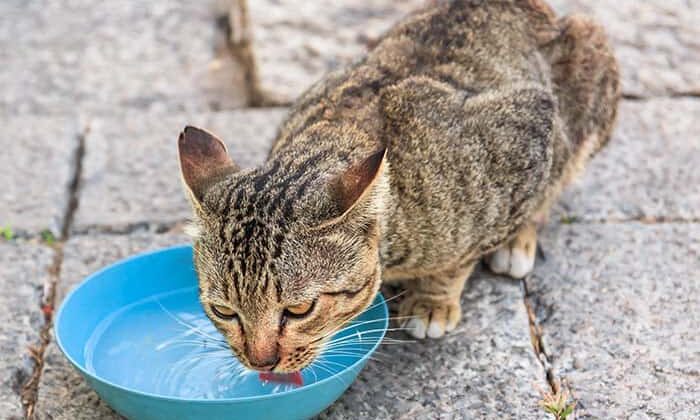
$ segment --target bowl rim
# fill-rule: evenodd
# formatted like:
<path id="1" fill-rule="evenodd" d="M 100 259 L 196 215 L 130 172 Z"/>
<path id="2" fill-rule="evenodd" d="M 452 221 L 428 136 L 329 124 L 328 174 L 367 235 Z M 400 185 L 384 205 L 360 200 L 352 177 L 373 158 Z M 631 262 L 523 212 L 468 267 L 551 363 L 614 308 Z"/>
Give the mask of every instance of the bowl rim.
<path id="1" fill-rule="evenodd" d="M 383 326 L 381 335 L 368 352 L 355 362 L 329 377 L 305 386 L 298 387 L 272 394 L 225 398 L 203 399 L 197 399 L 157 394 L 126 387 L 103 378 L 90 372 L 74 360 L 69 354 L 62 343 L 59 325 L 64 312 L 75 294 L 89 282 L 117 266 L 129 263 L 142 258 L 157 254 L 173 252 L 192 247 L 190 243 L 176 245 L 138 253 L 111 263 L 87 276 L 67 294 L 61 303 L 53 322 L 54 338 L 59 348 L 66 359 L 84 376 L 116 389 L 139 396 L 167 401 L 212 404 L 248 402 L 281 397 L 291 395 L 321 386 L 349 371 L 355 369 L 360 365 L 367 362 L 384 338 L 388 328 L 388 308 L 384 296 L 378 291 L 373 301 L 379 298 L 384 313 Z M 96 391 L 92 385 L 88 383 L 92 389 Z"/>

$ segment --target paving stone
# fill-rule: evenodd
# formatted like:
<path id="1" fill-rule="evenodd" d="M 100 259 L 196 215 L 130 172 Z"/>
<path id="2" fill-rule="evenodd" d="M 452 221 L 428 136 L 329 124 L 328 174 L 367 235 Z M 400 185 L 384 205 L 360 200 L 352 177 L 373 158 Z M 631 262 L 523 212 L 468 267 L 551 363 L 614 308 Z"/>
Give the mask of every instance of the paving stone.
<path id="1" fill-rule="evenodd" d="M 48 280 L 48 270 L 52 261 L 53 251 L 47 247 L 27 243 L 7 242 L 0 242 L 0 309 L 0 381 L 0 418 L 23 418 L 23 412 L 19 392 L 23 383 L 34 368 L 28 357 L 28 346 L 37 344 L 39 340 L 39 331 L 43 323 L 43 317 L 39 309 L 44 285 Z"/>
<path id="2" fill-rule="evenodd" d="M 105 3 L 86 0 L 59 1 L 33 1 L 4 1 L 0 3 L 0 13 L 3 17 L 3 24 L 0 28 L 0 61 L 4 64 L 0 76 L 0 111 L 4 114 L 61 114 L 78 110 L 91 113 L 112 113 L 116 107 L 201 111 L 239 106 L 245 102 L 240 71 L 225 48 L 223 31 L 216 29 L 217 15 L 215 1 L 161 0 L 144 1 L 132 0 Z"/>
<path id="3" fill-rule="evenodd" d="M 659 418 L 700 419 L 700 391 L 697 384 L 700 371 L 700 337 L 697 333 L 700 315 L 700 224 L 626 224 L 601 224 L 551 225 L 540 238 L 547 260 L 537 266 L 535 275 L 528 283 L 529 292 L 534 296 L 538 321 L 543 331 L 545 349 L 549 355 L 554 375 L 568 382 L 578 403 L 577 418 Z"/>
<path id="4" fill-rule="evenodd" d="M 22 117 L 9 119 L 3 121 L 5 135 L 0 138 L 0 178 L 2 182 L 0 193 L 0 227 L 10 227 L 16 232 L 35 233 L 44 229 L 51 229 L 56 235 L 67 204 L 67 192 L 72 170 L 72 160 L 77 144 L 78 125 L 75 120 L 67 118 Z"/>
<path id="5" fill-rule="evenodd" d="M 700 100 L 692 98 L 679 99 L 656 99 L 645 101 L 623 101 L 620 106 L 616 131 L 611 141 L 591 162 L 580 179 L 566 190 L 556 208 L 554 218 L 568 217 L 586 221 L 640 219 L 651 221 L 656 219 L 675 220 L 700 220 L 700 173 L 697 169 L 700 165 L 700 135 L 698 135 L 697 122 L 700 118 Z"/>
<path id="6" fill-rule="evenodd" d="M 329 70 L 346 64 L 366 50 L 367 41 L 374 39 L 407 13 L 426 2 L 417 0 L 394 2 L 381 0 L 361 4 L 350 1 L 333 1 L 307 2 L 296 0 L 257 0 L 249 2 L 256 57 L 258 61 L 262 88 L 275 94 L 292 99 Z M 605 0 L 550 0 L 559 14 L 584 13 L 594 17 L 605 26 L 621 63 L 624 94 L 635 96 L 656 96 L 700 93 L 700 28 L 697 23 L 700 19 L 700 3 L 683 0 L 653 0 L 649 1 L 627 0 L 612 2 Z"/>
<path id="7" fill-rule="evenodd" d="M 95 392 L 91 390 L 83 378 L 68 362 L 55 343 L 51 343 L 47 348 L 44 358 L 44 367 L 40 384 L 38 401 L 35 407 L 35 419 L 40 420 L 82 420 L 105 419 L 124 419 L 105 404 Z"/>
<path id="8" fill-rule="evenodd" d="M 47 348 L 40 384 L 36 409 L 37 418 L 42 419 L 62 420 L 113 419 L 120 418 L 91 390 L 83 379 L 65 358 L 53 341 Z M 176 244 L 187 242 L 187 238 L 181 234 L 165 234 L 135 233 L 128 235 L 111 235 L 79 236 L 69 239 L 64 248 L 64 257 L 59 284 L 57 286 L 57 307 L 68 292 L 86 276 L 106 265 L 133 254 Z"/>
<path id="9" fill-rule="evenodd" d="M 397 1 L 385 0 L 375 0 L 368 2 L 322 0 L 318 1 L 280 0 L 248 0 L 253 37 L 254 54 L 258 63 L 261 85 L 264 90 L 282 98 L 293 99 L 328 71 L 348 63 L 367 50 L 367 43 L 375 39 L 403 16 L 423 4 L 424 0 Z"/>
<path id="10" fill-rule="evenodd" d="M 623 91 L 626 95 L 641 96 L 679 95 L 687 94 L 696 95 L 700 94 L 700 29 L 697 23 L 700 19 L 700 3 L 696 1 L 678 0 L 619 0 L 615 1 L 603 0 L 549 0 L 550 4 L 561 14 L 584 13 L 594 17 L 604 26 L 615 48 L 616 54 L 621 64 L 622 85 Z"/>
<path id="11" fill-rule="evenodd" d="M 529 418 L 545 418 L 537 403 L 541 398 L 537 388 L 547 389 L 544 372 L 534 354 L 529 333 L 528 319 L 523 300 L 523 292 L 518 282 L 478 272 L 468 285 L 462 300 L 464 314 L 462 322 L 454 332 L 440 340 L 381 346 L 377 361 L 371 361 L 347 393 L 323 414 L 321 418 L 334 419 Z M 393 337 L 406 340 L 407 336 L 396 333 Z"/>
<path id="12" fill-rule="evenodd" d="M 76 229 L 80 230 L 92 226 L 121 226 L 149 222 L 170 223 L 188 218 L 191 211 L 182 188 L 177 159 L 177 137 L 186 124 L 192 124 L 207 128 L 225 140 L 234 159 L 241 166 L 248 167 L 263 161 L 285 110 L 278 108 L 198 114 L 150 114 L 135 112 L 127 112 L 105 118 L 95 118 L 91 123 L 91 131 L 86 142 L 86 152 L 84 160 L 83 183 L 76 220 Z"/>

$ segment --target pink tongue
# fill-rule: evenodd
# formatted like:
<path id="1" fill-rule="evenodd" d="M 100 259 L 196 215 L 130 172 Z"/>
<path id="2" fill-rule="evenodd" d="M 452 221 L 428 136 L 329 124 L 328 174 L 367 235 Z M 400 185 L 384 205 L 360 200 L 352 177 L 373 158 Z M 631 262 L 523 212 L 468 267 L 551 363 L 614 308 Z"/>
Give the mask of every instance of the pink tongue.
<path id="1" fill-rule="evenodd" d="M 300 372 L 286 373 L 264 372 L 259 372 L 259 378 L 261 381 L 285 384 L 292 384 L 296 386 L 302 386 L 304 381 Z"/>

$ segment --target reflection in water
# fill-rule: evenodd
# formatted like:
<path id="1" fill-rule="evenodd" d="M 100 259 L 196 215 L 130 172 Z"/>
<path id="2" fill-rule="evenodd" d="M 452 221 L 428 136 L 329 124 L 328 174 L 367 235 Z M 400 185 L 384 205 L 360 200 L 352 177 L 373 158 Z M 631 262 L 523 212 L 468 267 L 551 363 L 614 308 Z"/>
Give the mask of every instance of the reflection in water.
<path id="1" fill-rule="evenodd" d="M 165 396 L 192 399 L 218 399 L 261 395 L 289 391 L 297 386 L 293 383 L 279 383 L 260 380 L 257 373 L 247 369 L 234 356 L 225 340 L 204 313 L 199 303 L 196 287 L 178 290 L 139 301 L 120 309 L 104 319 L 95 330 L 86 344 L 84 355 L 86 368 L 91 372 L 115 384 L 143 392 Z M 335 375 L 363 357 L 381 335 L 383 319 L 365 320 L 361 318 L 346 325 L 324 344 L 321 356 L 300 372 L 302 382 L 306 386 Z"/>

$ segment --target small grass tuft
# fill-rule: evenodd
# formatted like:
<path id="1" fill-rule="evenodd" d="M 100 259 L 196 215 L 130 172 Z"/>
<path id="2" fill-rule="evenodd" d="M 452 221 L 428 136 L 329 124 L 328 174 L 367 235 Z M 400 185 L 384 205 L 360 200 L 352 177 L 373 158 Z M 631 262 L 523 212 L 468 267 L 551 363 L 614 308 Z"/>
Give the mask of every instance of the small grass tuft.
<path id="1" fill-rule="evenodd" d="M 45 229 L 40 232 L 41 240 L 46 244 L 50 246 L 54 244 L 56 241 L 56 239 L 53 233 L 48 229 Z"/>
<path id="2" fill-rule="evenodd" d="M 571 224 L 576 223 L 579 221 L 579 217 L 574 215 L 565 215 L 560 218 L 560 222 L 563 224 Z"/>
<path id="3" fill-rule="evenodd" d="M 569 402 L 569 393 L 565 390 L 560 390 L 555 393 L 539 391 L 542 393 L 542 399 L 539 403 L 540 407 L 542 407 L 544 411 L 554 416 L 554 420 L 565 420 L 573 413 L 576 403 L 574 402 Z"/>
<path id="4" fill-rule="evenodd" d="M 14 237 L 14 234 L 13 230 L 11 226 L 6 226 L 1 228 L 0 229 L 0 236 L 7 241 L 11 241 Z"/>

